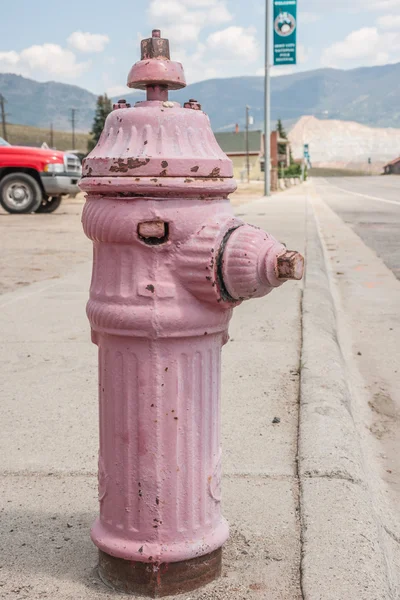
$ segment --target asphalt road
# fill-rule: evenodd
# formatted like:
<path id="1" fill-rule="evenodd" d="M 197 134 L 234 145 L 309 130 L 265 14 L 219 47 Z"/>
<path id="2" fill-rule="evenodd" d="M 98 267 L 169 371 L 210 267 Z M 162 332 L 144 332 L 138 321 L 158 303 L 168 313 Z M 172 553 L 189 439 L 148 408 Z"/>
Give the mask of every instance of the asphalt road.
<path id="1" fill-rule="evenodd" d="M 324 201 L 340 216 L 385 263 L 392 271 L 399 280 L 400 277 L 400 176 L 372 176 L 374 177 L 322 178 L 313 179 L 317 189 Z"/>

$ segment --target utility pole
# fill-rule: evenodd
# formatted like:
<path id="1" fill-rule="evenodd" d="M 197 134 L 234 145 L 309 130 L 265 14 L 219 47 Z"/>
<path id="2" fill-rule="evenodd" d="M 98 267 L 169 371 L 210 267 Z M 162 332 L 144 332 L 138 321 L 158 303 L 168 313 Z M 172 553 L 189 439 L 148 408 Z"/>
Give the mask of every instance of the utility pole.
<path id="1" fill-rule="evenodd" d="M 271 94 L 270 85 L 270 44 L 271 22 L 271 11 L 270 4 L 271 0 L 266 0 L 265 15 L 265 128 L 264 126 L 265 133 L 264 154 L 265 158 L 264 169 L 265 183 L 264 188 L 264 192 L 267 197 L 271 195 L 271 175 L 270 171 L 271 155 L 271 144 L 270 140 L 271 132 L 271 111 L 270 98 Z"/>
<path id="2" fill-rule="evenodd" d="M 51 121 L 50 126 L 50 148 L 53 148 L 54 146 L 54 139 L 53 128 L 53 124 Z"/>
<path id="3" fill-rule="evenodd" d="M 6 142 L 7 140 L 6 120 L 5 106 L 4 108 L 5 103 L 5 99 L 3 95 L 1 93 L 0 95 L 0 104 L 1 116 L 2 124 L 3 138 Z"/>
<path id="4" fill-rule="evenodd" d="M 246 105 L 246 126 L 245 130 L 246 150 L 246 159 L 247 179 L 248 184 L 250 181 L 250 172 L 249 151 L 249 110 L 250 106 Z"/>
<path id="5" fill-rule="evenodd" d="M 76 108 L 71 108 L 71 116 L 72 134 L 72 149 L 75 149 L 75 114 L 77 110 Z"/>

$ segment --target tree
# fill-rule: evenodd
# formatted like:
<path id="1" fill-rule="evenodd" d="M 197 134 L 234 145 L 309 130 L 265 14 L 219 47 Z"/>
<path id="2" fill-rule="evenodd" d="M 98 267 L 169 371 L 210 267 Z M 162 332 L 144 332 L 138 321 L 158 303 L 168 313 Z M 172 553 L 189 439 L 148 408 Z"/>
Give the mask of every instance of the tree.
<path id="1" fill-rule="evenodd" d="M 283 139 L 287 139 L 287 134 L 283 126 L 281 119 L 278 119 L 277 124 L 277 130 L 279 134 L 279 138 L 280 137 Z"/>
<path id="2" fill-rule="evenodd" d="M 276 128 L 278 133 L 279 138 L 283 139 L 288 140 L 287 134 L 285 129 L 282 123 L 281 119 L 278 119 Z M 286 144 L 278 144 L 278 154 L 281 154 L 286 155 Z M 292 155 L 292 151 L 289 145 L 289 157 L 290 165 L 294 164 L 294 160 Z"/>
<path id="3" fill-rule="evenodd" d="M 112 105 L 111 100 L 106 94 L 98 96 L 96 107 L 95 115 L 90 136 L 91 136 L 88 141 L 88 151 L 90 152 L 96 145 L 99 139 L 104 127 L 105 121 L 108 115 L 112 110 Z"/>

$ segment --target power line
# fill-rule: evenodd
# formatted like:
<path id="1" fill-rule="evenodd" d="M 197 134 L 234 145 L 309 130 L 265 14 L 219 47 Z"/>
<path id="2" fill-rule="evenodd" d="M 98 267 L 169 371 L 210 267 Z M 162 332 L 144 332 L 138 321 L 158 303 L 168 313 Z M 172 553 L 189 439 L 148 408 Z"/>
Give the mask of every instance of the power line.
<path id="1" fill-rule="evenodd" d="M 246 159 L 247 179 L 248 184 L 250 181 L 250 173 L 249 152 L 249 110 L 250 106 L 246 105 L 246 127 L 245 131 L 246 143 Z"/>
<path id="2" fill-rule="evenodd" d="M 1 93 L 0 95 L 0 105 L 1 115 L 2 125 L 3 137 L 7 142 L 6 118 L 7 115 L 6 115 L 4 106 L 6 101 L 3 95 Z"/>
<path id="3" fill-rule="evenodd" d="M 75 149 L 75 114 L 77 111 L 77 109 L 75 108 L 71 108 L 71 117 L 72 135 L 72 149 Z"/>
<path id="4" fill-rule="evenodd" d="M 271 174 L 270 170 L 271 158 L 271 144 L 270 140 L 271 132 L 271 92 L 270 69 L 270 36 L 272 31 L 271 10 L 271 0 L 265 0 L 265 58 L 264 99 L 264 108 L 265 106 L 264 119 L 265 124 L 264 127 L 265 136 L 264 143 L 264 190 L 265 196 L 270 196 L 271 192 Z"/>

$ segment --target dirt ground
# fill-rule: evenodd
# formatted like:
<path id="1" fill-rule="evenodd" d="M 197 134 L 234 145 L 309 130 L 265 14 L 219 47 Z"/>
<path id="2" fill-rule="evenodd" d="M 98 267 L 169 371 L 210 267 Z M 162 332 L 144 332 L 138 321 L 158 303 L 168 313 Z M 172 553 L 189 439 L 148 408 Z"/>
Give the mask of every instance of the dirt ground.
<path id="1" fill-rule="evenodd" d="M 91 244 L 84 234 L 80 222 L 83 205 L 83 198 L 77 198 L 76 200 L 68 199 L 64 200 L 59 209 L 51 214 L 39 214 L 11 215 L 1 210 L 0 215 L 0 234 L 1 260 L 0 295 L 18 288 L 39 281 L 58 278 L 76 264 L 91 259 Z"/>
<path id="2" fill-rule="evenodd" d="M 11 215 L 0 209 L 0 246 L 1 250 L 0 273 L 0 294 L 4 294 L 20 287 L 44 280 L 58 278 L 77 264 L 91 259 L 91 243 L 84 234 L 81 225 L 81 215 L 84 203 L 84 194 L 80 193 L 75 199 L 65 198 L 59 209 L 51 214 L 39 214 Z M 247 202 L 262 195 L 262 182 L 253 182 L 249 184 L 240 184 L 237 192 L 231 196 L 231 201 L 234 206 Z"/>

